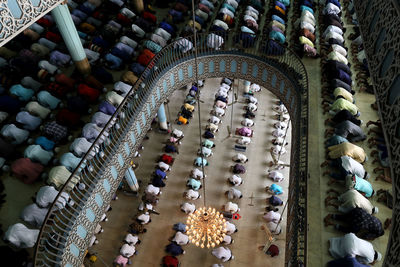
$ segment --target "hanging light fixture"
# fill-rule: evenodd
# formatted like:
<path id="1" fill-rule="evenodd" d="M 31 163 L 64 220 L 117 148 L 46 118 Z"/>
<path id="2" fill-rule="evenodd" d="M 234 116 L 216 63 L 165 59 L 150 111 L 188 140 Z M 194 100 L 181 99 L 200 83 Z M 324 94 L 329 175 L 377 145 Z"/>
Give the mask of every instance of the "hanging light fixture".
<path id="1" fill-rule="evenodd" d="M 218 245 L 223 241 L 226 234 L 226 221 L 222 213 L 219 212 L 214 208 L 206 206 L 206 191 L 205 180 L 203 180 L 203 204 L 204 206 L 198 209 L 193 213 L 189 214 L 186 223 L 186 233 L 190 242 L 198 247 L 205 248 L 213 248 Z M 195 73 L 196 83 L 198 83 L 197 54 L 197 30 L 195 26 L 194 0 L 192 0 L 193 29 L 194 39 L 195 68 Z M 200 95 L 198 89 L 197 94 L 198 115 L 199 123 L 199 140 L 200 152 L 202 145 L 201 127 L 200 104 Z M 205 165 L 201 164 L 203 175 L 205 178 L 204 166 Z M 203 153 L 200 154 L 203 164 Z"/>
<path id="2" fill-rule="evenodd" d="M 223 241 L 226 234 L 226 221 L 221 213 L 210 207 L 201 207 L 201 208 L 190 214 L 187 220 L 186 224 L 187 224 L 186 228 L 189 241 L 197 246 L 202 248 L 206 247 L 208 248 L 212 247 L 213 248 L 218 245 Z"/>

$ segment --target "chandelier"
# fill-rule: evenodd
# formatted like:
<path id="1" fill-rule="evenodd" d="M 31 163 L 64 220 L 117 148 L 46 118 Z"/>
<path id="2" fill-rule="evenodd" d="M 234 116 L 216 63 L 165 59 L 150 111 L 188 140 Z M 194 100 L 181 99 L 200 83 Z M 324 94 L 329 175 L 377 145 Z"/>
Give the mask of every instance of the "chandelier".
<path id="1" fill-rule="evenodd" d="M 226 230 L 226 221 L 221 213 L 210 207 L 202 207 L 190 214 L 187 219 L 186 225 L 187 234 L 190 242 L 201 248 L 208 247 L 206 248 L 214 247 L 222 242 L 225 236 Z"/>

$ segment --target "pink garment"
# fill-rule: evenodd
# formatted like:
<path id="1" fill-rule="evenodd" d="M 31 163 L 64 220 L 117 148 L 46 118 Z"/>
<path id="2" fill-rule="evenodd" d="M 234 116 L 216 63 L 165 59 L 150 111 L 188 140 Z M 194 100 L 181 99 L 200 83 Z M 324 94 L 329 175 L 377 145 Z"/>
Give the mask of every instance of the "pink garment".
<path id="1" fill-rule="evenodd" d="M 170 137 L 170 141 L 171 143 L 175 143 L 179 142 L 179 139 L 178 139 L 174 137 Z"/>
<path id="2" fill-rule="evenodd" d="M 252 134 L 252 130 L 250 128 L 246 127 L 241 127 L 243 128 L 240 128 L 238 132 L 239 132 L 240 135 L 250 137 Z"/>
<path id="3" fill-rule="evenodd" d="M 128 261 L 129 260 L 125 257 L 121 255 L 119 255 L 115 258 L 114 263 L 115 263 L 123 267 L 125 267 L 127 265 Z"/>
<path id="4" fill-rule="evenodd" d="M 38 179 L 44 168 L 42 164 L 32 162 L 29 158 L 20 158 L 13 162 L 11 166 L 11 169 L 14 175 L 23 182 L 27 184 L 30 184 L 34 182 Z"/>
<path id="5" fill-rule="evenodd" d="M 303 46 L 304 51 L 308 57 L 315 57 L 317 53 L 316 49 L 308 45 L 309 44 L 304 44 L 304 48 Z"/>

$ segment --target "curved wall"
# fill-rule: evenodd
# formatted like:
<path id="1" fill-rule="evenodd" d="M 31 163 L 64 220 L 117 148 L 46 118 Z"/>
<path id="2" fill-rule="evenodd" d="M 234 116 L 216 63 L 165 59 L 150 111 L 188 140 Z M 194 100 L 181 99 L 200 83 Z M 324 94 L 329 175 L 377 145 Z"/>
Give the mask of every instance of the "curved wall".
<path id="1" fill-rule="evenodd" d="M 104 148 L 106 156 L 101 159 L 96 157 L 87 163 L 95 167 L 95 171 L 89 171 L 85 167 L 80 174 L 81 179 L 86 181 L 89 187 L 87 192 L 80 192 L 76 186 L 70 193 L 74 198 L 78 198 L 78 207 L 69 207 L 59 212 L 53 212 L 54 217 L 48 217 L 39 237 L 35 260 L 35 266 L 49 265 L 54 266 L 81 266 L 84 255 L 95 228 L 104 212 L 129 166 L 128 162 L 144 137 L 160 105 L 171 95 L 173 91 L 195 80 L 195 60 L 190 53 L 175 61 L 159 60 L 154 61 L 154 67 L 145 71 L 145 77 L 152 77 L 142 79 L 143 83 L 137 83 L 137 89 L 124 104 L 124 109 L 118 110 L 119 114 L 124 113 L 126 118 L 120 121 L 121 128 L 115 131 L 111 130 L 109 140 Z M 293 139 L 291 161 L 291 180 L 289 189 L 287 238 L 288 242 L 286 260 L 288 265 L 304 262 L 306 250 L 305 245 L 306 236 L 306 206 L 307 186 L 306 182 L 307 170 L 308 89 L 302 86 L 307 83 L 307 77 L 303 68 L 300 72 L 290 70 L 289 65 L 282 64 L 277 57 L 267 58 L 239 51 L 233 52 L 215 51 L 210 55 L 201 52 L 197 61 L 199 79 L 218 77 L 224 77 L 247 80 L 257 83 L 271 91 L 284 102 L 287 107 L 292 119 L 293 128 L 292 133 Z M 292 71 L 290 75 L 284 75 L 288 71 Z"/>

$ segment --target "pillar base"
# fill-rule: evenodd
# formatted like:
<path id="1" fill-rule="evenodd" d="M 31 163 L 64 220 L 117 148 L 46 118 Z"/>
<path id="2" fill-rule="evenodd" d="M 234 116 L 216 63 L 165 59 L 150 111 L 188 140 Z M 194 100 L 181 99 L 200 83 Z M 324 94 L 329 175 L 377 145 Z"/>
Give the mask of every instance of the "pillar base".
<path id="1" fill-rule="evenodd" d="M 91 72 L 91 67 L 87 58 L 84 59 L 79 61 L 76 61 L 74 62 L 77 69 L 81 74 L 85 75 L 89 75 Z"/>
<path id="2" fill-rule="evenodd" d="M 144 10 L 144 5 L 143 0 L 133 0 L 132 3 L 133 1 L 133 5 L 136 12 L 136 15 L 140 15 Z"/>
<path id="3" fill-rule="evenodd" d="M 168 126 L 166 121 L 162 122 L 159 122 L 159 125 L 160 129 L 164 130 L 168 130 Z"/>

